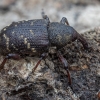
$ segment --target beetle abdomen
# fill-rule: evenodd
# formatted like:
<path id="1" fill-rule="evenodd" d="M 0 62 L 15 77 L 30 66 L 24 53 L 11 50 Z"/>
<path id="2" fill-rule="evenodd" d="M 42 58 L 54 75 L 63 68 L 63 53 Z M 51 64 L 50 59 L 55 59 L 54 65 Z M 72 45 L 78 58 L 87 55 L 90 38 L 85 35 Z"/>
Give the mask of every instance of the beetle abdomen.
<path id="1" fill-rule="evenodd" d="M 38 49 L 41 53 L 41 51 L 45 51 L 47 48 L 49 44 L 47 29 L 47 27 L 48 23 L 43 19 L 36 19 L 38 20 L 34 20 L 24 21 L 14 22 L 9 26 L 8 26 L 1 30 L 0 39 L 1 37 L 0 42 L 0 48 L 3 49 L 2 53 L 8 53 L 10 52 L 13 53 L 11 52 L 18 53 L 16 52 L 21 53 L 28 53 L 26 52 L 32 53 L 33 51 L 33 53 L 38 51 Z"/>

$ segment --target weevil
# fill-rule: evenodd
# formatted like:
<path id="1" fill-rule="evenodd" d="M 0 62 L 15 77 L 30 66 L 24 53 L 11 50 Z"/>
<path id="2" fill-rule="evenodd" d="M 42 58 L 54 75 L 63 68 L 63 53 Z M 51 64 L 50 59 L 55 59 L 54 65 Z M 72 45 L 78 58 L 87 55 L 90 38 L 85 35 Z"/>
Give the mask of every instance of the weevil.
<path id="1" fill-rule="evenodd" d="M 34 72 L 43 58 L 44 60 L 46 56 L 48 51 L 49 47 L 54 46 L 56 46 L 57 50 L 57 55 L 63 64 L 66 69 L 68 76 L 68 80 L 70 85 L 71 84 L 71 80 L 70 75 L 68 68 L 68 64 L 66 59 L 65 59 L 60 51 L 60 49 L 67 45 L 67 44 L 76 40 L 76 39 L 80 41 L 85 49 L 89 48 L 88 47 L 88 44 L 86 40 L 72 27 L 70 26 L 68 21 L 67 18 L 63 17 L 60 22 L 50 22 L 50 21 L 47 15 L 46 16 L 44 12 L 42 12 L 42 15 L 43 19 L 37 19 L 25 21 L 13 22 L 11 25 L 7 26 L 1 30 L 0 35 L 0 52 L 2 55 L 6 55 L 5 59 L 3 61 L 0 66 L 0 70 L 3 69 L 3 68 L 5 64 L 7 59 L 11 59 L 18 60 L 23 56 L 30 55 L 30 54 L 35 55 L 41 55 L 41 57 L 39 61 L 37 63 L 33 70 L 33 72 Z"/>

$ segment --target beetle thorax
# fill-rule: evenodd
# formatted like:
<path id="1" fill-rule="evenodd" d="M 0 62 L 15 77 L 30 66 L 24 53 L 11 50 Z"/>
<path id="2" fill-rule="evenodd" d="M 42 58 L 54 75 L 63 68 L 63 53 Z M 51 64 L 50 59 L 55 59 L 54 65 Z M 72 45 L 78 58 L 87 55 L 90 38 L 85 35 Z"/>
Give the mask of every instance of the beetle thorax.
<path id="1" fill-rule="evenodd" d="M 56 46 L 59 48 L 67 45 L 67 44 L 71 39 L 72 34 L 71 34 L 69 30 L 68 31 L 69 26 L 56 22 L 52 22 L 52 24 L 51 22 L 48 30 L 49 36 L 49 40 L 51 44 L 51 45 Z"/>

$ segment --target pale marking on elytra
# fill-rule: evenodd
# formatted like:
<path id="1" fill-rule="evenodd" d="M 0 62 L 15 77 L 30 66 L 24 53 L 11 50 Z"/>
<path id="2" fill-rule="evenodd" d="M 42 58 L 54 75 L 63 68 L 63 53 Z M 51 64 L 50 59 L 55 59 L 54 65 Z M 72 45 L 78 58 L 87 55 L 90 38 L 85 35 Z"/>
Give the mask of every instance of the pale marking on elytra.
<path id="1" fill-rule="evenodd" d="M 30 43 L 27 43 L 27 47 L 29 50 L 30 46 Z"/>
<path id="2" fill-rule="evenodd" d="M 9 42 L 9 38 L 8 37 L 6 38 L 7 42 Z"/>
<path id="3" fill-rule="evenodd" d="M 32 30 L 31 29 L 30 32 L 33 36 L 34 34 Z"/>
<path id="4" fill-rule="evenodd" d="M 21 35 L 19 36 L 22 38 L 25 36 Z"/>
<path id="5" fill-rule="evenodd" d="M 32 21 L 31 24 L 32 25 L 35 23 Z"/>
<path id="6" fill-rule="evenodd" d="M 5 40 L 6 38 L 6 42 L 7 50 L 11 51 L 9 49 L 9 39 L 4 33 Z"/>
<path id="7" fill-rule="evenodd" d="M 17 27 L 17 24 L 15 24 L 15 27 Z"/>
<path id="8" fill-rule="evenodd" d="M 3 34 L 3 38 L 4 37 L 6 41 L 6 44 L 7 50 L 11 51 L 9 49 L 9 38 L 5 35 L 7 34 Z"/>
<path id="9" fill-rule="evenodd" d="M 66 40 L 66 42 L 69 42 L 71 37 L 71 34 L 69 35 L 64 34 L 64 36 Z"/>
<path id="10" fill-rule="evenodd" d="M 32 52 L 36 52 L 35 48 L 31 48 Z"/>
<path id="11" fill-rule="evenodd" d="M 16 33 L 14 32 L 13 30 L 12 34 Z"/>
<path id="12" fill-rule="evenodd" d="M 24 44 L 27 44 L 27 38 L 24 38 Z"/>
<path id="13" fill-rule="evenodd" d="M 61 42 L 62 36 L 58 35 L 56 36 L 58 37 L 56 37 L 59 42 Z"/>
<path id="14" fill-rule="evenodd" d="M 7 28 L 2 29 L 5 31 L 6 29 Z"/>
<path id="15" fill-rule="evenodd" d="M 13 43 L 11 44 L 15 50 L 18 50 Z"/>
<path id="16" fill-rule="evenodd" d="M 3 35 L 3 36 L 6 40 L 7 36 L 4 34 Z"/>

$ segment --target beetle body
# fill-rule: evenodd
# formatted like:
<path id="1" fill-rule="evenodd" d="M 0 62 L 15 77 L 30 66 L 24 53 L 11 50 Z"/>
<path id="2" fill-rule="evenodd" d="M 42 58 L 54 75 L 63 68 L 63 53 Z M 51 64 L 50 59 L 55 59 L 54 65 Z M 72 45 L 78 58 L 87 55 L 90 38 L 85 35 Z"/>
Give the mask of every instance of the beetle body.
<path id="1" fill-rule="evenodd" d="M 1 30 L 0 37 L 0 47 L 1 51 L 0 53 L 4 54 L 15 53 L 22 55 L 29 54 L 36 55 L 40 54 L 44 52 L 47 52 L 49 47 L 52 46 L 56 46 L 58 49 L 63 47 L 67 45 L 68 42 L 70 42 L 76 38 L 78 33 L 74 30 L 71 26 L 63 24 L 63 23 L 54 22 L 48 23 L 48 21 L 44 19 L 38 19 L 36 20 L 32 20 L 24 21 L 14 22 L 9 26 L 6 27 Z"/>
<path id="2" fill-rule="evenodd" d="M 64 17 L 62 18 L 60 22 L 50 22 L 48 16 L 43 13 L 42 12 L 43 19 L 30 20 L 26 21 L 13 22 L 12 24 L 2 29 L 0 33 L 0 53 L 3 55 L 7 55 L 3 61 L 0 66 L 0 70 L 3 69 L 4 66 L 7 59 L 11 59 L 11 58 L 15 60 L 19 60 L 20 58 L 20 56 L 26 56 L 26 54 L 30 55 L 41 55 L 41 57 L 40 59 L 34 68 L 33 71 L 34 72 L 38 66 L 41 60 L 46 57 L 46 52 L 48 52 L 49 47 L 52 46 L 56 46 L 57 48 L 57 54 L 60 60 L 63 64 L 67 72 L 68 76 L 69 83 L 71 84 L 71 80 L 68 68 L 68 64 L 65 58 L 64 58 L 59 50 L 61 48 L 65 46 L 70 42 L 74 41 L 77 39 L 81 42 L 84 48 L 87 49 L 88 47 L 88 45 L 85 39 L 79 34 L 78 33 L 75 29 L 70 26 L 66 18 Z"/>

